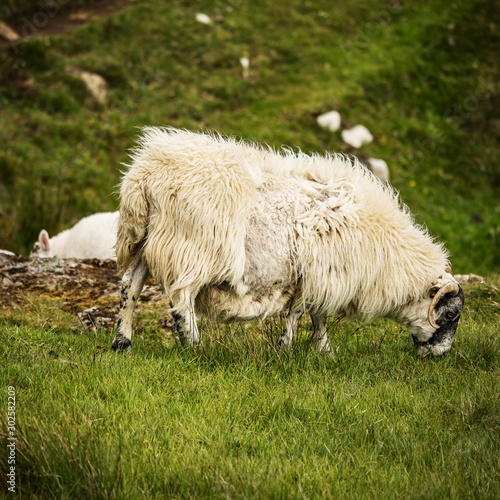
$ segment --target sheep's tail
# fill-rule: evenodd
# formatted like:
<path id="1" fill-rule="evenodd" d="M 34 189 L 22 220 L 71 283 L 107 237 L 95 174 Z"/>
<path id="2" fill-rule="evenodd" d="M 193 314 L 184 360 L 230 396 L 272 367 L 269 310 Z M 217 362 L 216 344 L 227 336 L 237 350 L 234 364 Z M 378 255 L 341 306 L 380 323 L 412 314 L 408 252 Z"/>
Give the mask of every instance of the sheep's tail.
<path id="1" fill-rule="evenodd" d="M 145 179 L 135 179 L 130 174 L 123 177 L 121 188 L 121 200 L 119 210 L 120 214 L 117 235 L 117 241 L 115 247 L 117 259 L 117 265 L 118 269 L 122 274 L 126 271 L 134 257 L 143 247 L 147 234 L 147 230 L 149 223 L 149 205 L 145 190 Z"/>

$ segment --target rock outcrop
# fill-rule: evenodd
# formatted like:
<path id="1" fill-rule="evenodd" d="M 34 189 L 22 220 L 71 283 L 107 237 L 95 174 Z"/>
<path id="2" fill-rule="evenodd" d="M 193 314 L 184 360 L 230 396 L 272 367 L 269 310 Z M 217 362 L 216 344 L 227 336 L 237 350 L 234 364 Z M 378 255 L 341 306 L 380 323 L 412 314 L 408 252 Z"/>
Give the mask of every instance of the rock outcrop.
<path id="1" fill-rule="evenodd" d="M 115 323 L 119 307 L 121 282 L 114 260 L 83 259 L 36 259 L 0 253 L 0 308 L 7 308 L 13 304 L 22 306 L 25 302 L 27 293 L 35 293 L 46 298 L 59 298 L 63 300 L 63 309 L 76 314 L 84 328 L 111 330 Z M 152 282 L 148 282 L 141 295 L 141 302 L 162 302 L 167 300 L 159 286 Z M 167 303 L 164 308 L 168 308 Z"/>

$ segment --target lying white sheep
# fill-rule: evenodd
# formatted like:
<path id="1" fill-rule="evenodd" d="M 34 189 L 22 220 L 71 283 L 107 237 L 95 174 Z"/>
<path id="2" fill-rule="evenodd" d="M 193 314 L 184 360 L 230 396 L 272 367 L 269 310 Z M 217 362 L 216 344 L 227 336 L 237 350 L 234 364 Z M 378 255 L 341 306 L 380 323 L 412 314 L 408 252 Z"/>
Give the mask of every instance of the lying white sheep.
<path id="1" fill-rule="evenodd" d="M 30 256 L 36 258 L 48 258 L 52 257 L 67 258 L 79 258 L 116 259 L 115 249 L 119 212 L 106 212 L 104 213 L 97 213 L 82 219 L 70 229 L 66 230 L 51 238 L 45 228 L 40 232 L 38 241 L 35 244 Z"/>
<path id="2" fill-rule="evenodd" d="M 414 222 L 406 207 L 399 203 L 397 194 L 356 161 L 338 155 L 318 156 L 290 152 L 282 153 L 214 135 L 198 134 L 180 130 L 149 128 L 133 156 L 133 163 L 122 179 L 119 228 L 117 239 L 117 265 L 122 274 L 121 302 L 113 349 L 128 349 L 131 345 L 133 312 L 145 281 L 150 274 L 160 283 L 169 297 L 180 340 L 194 346 L 200 341 L 195 309 L 214 311 L 227 318 L 245 319 L 264 317 L 287 309 L 286 331 L 280 337 L 280 344 L 290 345 L 302 313 L 311 314 L 316 344 L 320 350 L 329 351 L 326 323 L 327 316 L 335 314 L 369 320 L 381 316 L 390 317 L 409 327 L 418 355 L 440 355 L 450 349 L 463 306 L 463 292 L 451 274 L 445 250 Z"/>

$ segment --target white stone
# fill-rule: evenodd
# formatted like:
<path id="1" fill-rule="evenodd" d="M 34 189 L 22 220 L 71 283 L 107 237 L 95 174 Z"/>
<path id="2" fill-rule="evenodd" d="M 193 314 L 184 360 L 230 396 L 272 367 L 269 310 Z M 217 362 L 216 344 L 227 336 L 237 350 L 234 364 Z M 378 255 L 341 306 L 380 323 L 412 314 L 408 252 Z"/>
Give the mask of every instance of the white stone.
<path id="1" fill-rule="evenodd" d="M 341 124 L 341 118 L 340 114 L 336 111 L 332 111 L 319 115 L 317 118 L 317 122 L 319 126 L 332 132 L 338 130 Z"/>
<path id="2" fill-rule="evenodd" d="M 249 59 L 248 57 L 241 57 L 240 59 L 240 63 L 244 69 L 249 69 L 250 64 Z"/>
<path id="3" fill-rule="evenodd" d="M 388 165 L 384 160 L 375 158 L 367 158 L 367 162 L 370 169 L 378 178 L 385 182 L 389 182 L 390 177 Z"/>
<path id="4" fill-rule="evenodd" d="M 342 131 L 342 138 L 344 142 L 353 147 L 358 148 L 363 144 L 371 142 L 374 138 L 367 128 L 362 125 L 357 125 L 351 129 L 347 129 Z"/>
<path id="5" fill-rule="evenodd" d="M 196 16 L 196 20 L 201 23 L 207 25 L 212 23 L 212 19 L 207 15 L 202 13 L 197 13 Z"/>
<path id="6" fill-rule="evenodd" d="M 3 22 L 0 21 L 0 37 L 1 37 L 11 42 L 15 42 L 15 41 L 19 40 L 20 37 L 18 33 L 9 26 Z"/>
<path id="7" fill-rule="evenodd" d="M 242 74 L 242 75 L 245 80 L 248 79 L 249 75 L 249 72 L 250 62 L 248 57 L 245 56 L 240 58 L 240 63 L 243 69 Z"/>
<path id="8" fill-rule="evenodd" d="M 97 74 L 82 70 L 78 68 L 74 67 L 67 67 L 65 71 L 81 79 L 86 85 L 88 89 L 96 100 L 101 103 L 105 103 L 107 96 L 107 83 L 105 79 L 101 76 Z"/>

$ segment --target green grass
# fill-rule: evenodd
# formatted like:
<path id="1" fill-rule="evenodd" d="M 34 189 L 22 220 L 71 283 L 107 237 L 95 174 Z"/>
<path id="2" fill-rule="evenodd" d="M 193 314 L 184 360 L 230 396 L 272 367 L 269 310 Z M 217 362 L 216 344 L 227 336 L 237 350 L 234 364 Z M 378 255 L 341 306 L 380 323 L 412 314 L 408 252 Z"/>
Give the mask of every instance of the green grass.
<path id="1" fill-rule="evenodd" d="M 140 315 L 135 328 L 133 355 L 116 354 L 109 349 L 112 332 L 83 333 L 74 317 L 62 311 L 56 301 L 33 300 L 22 310 L 3 311 L 0 321 L 0 352 L 9 362 L 0 368 L 1 387 L 16 387 L 16 462 L 19 495 L 34 498 L 399 498 L 497 498 L 500 493 L 500 308 L 499 277 L 491 277 L 488 285 L 466 286 L 466 306 L 452 350 L 442 358 L 416 358 L 409 333 L 391 321 L 379 320 L 370 324 L 330 325 L 330 336 L 335 354 L 333 359 L 314 352 L 304 328 L 291 352 L 274 347 L 280 325 L 277 320 L 245 325 L 214 325 L 202 320 L 203 346 L 197 350 L 184 350 L 158 327 L 152 315 Z M 0 458 L 2 471 L 6 469 L 5 458 Z"/>
<path id="2" fill-rule="evenodd" d="M 499 197 L 500 125 L 497 115 L 500 74 L 498 56 L 500 10 L 494 0 L 429 1 L 405 4 L 355 0 L 345 5 L 323 1 L 304 2 L 293 0 L 214 3 L 176 0 L 167 3 L 151 0 L 133 3 L 116 15 L 96 20 L 60 36 L 35 36 L 0 52 L 0 143 L 0 247 L 27 254 L 43 226 L 52 234 L 71 225 L 89 213 L 116 208 L 121 162 L 127 161 L 127 149 L 132 147 L 139 128 L 145 125 L 171 125 L 195 130 L 210 129 L 279 147 L 285 143 L 309 151 L 333 150 L 383 158 L 389 163 L 393 183 L 417 217 L 449 248 L 455 272 L 485 274 L 500 271 L 500 212 Z M 315 124 L 316 115 L 334 108 L 340 111 L 345 128 L 362 122 L 375 134 L 375 141 L 356 152 L 343 144 L 339 133 L 326 133 Z M 95 102 L 83 84 L 63 70 L 71 65 L 102 74 L 109 82 L 109 98 L 104 106 Z M 251 59 L 250 79 L 242 80 L 239 58 L 246 53 Z M 207 27 L 195 21 L 196 11 L 223 18 Z M 19 16 L 10 4 L 10 22 L 19 24 Z M 26 2 L 26 17 L 32 16 L 33 2 Z"/>

